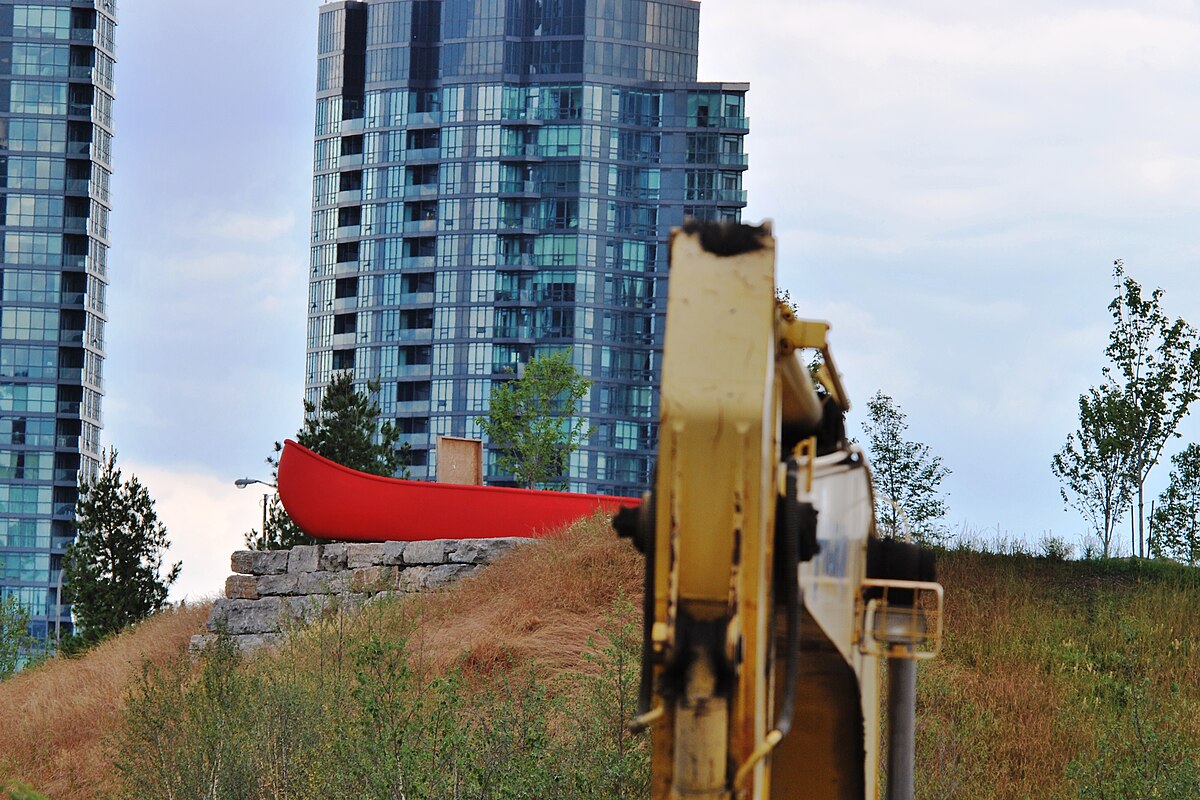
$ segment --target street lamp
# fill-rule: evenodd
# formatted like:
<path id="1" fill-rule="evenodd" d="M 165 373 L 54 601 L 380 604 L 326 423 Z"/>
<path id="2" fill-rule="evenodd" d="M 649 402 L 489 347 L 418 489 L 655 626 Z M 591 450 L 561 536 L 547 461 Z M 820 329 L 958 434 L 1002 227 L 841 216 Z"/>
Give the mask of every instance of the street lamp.
<path id="1" fill-rule="evenodd" d="M 244 477 L 234 481 L 235 486 L 240 489 L 244 489 L 253 484 L 261 484 L 273 488 L 277 488 L 276 484 L 261 480 Z M 265 539 L 266 533 L 268 502 L 269 494 L 264 492 L 262 502 L 262 525 L 261 534 Z"/>
<path id="2" fill-rule="evenodd" d="M 241 489 L 253 484 L 262 484 L 273 488 L 277 488 L 276 484 L 261 480 L 246 477 L 244 478 L 236 479 L 234 483 L 236 487 Z"/>

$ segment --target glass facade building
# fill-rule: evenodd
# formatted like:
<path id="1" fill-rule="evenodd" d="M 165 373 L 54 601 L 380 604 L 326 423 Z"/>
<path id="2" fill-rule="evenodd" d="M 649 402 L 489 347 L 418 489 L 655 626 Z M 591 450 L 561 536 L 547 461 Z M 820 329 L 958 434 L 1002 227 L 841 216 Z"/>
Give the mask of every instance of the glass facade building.
<path id="1" fill-rule="evenodd" d="M 115 8 L 113 0 L 0 1 L 0 236 L 3 240 L 3 262 L 0 266 L 0 596 L 18 598 L 30 615 L 33 634 L 42 641 L 71 633 L 70 609 L 58 600 L 62 555 L 72 538 L 78 476 L 97 469 L 101 412 L 113 95 Z"/>
<path id="2" fill-rule="evenodd" d="M 657 396 L 666 297 L 668 232 L 688 218 L 738 220 L 744 204 L 745 85 L 696 82 L 700 3 L 693 0 L 372 0 L 328 3 L 320 8 L 306 398 L 316 403 L 333 372 L 350 369 L 360 385 L 379 379 L 378 403 L 412 448 L 409 471 L 416 478 L 434 477 L 437 435 L 481 438 L 476 416 L 486 415 L 493 386 L 520 374 L 531 356 L 566 348 L 592 388 L 582 407 L 593 434 L 568 463 L 570 489 L 630 495 L 647 487 L 657 438 Z M 504 483 L 491 451 L 484 469 L 490 483 Z"/>

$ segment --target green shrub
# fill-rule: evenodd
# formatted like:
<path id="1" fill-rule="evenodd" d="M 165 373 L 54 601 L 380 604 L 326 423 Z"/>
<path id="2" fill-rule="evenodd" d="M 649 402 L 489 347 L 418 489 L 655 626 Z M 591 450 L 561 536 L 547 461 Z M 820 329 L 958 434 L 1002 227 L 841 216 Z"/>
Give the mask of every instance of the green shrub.
<path id="1" fill-rule="evenodd" d="M 19 781 L 13 781 L 6 784 L 0 789 L 3 793 L 2 797 L 6 800 L 49 800 L 46 796 L 36 791 L 31 787 Z"/>
<path id="2" fill-rule="evenodd" d="M 404 635 L 386 631 L 381 616 L 351 628 L 340 614 L 325 619 L 276 654 L 244 659 L 227 639 L 221 639 L 196 660 L 184 657 L 162 667 L 145 666 L 128 699 L 122 733 L 110 743 L 121 784 L 117 797 L 320 798 L 545 798 L 614 800 L 644 795 L 650 781 L 646 740 L 632 737 L 623 726 L 635 703 L 640 632 L 632 604 L 623 598 L 611 611 L 588 656 L 589 672 L 548 683 L 518 664 L 469 683 L 457 668 L 437 674 L 412 651 Z"/>

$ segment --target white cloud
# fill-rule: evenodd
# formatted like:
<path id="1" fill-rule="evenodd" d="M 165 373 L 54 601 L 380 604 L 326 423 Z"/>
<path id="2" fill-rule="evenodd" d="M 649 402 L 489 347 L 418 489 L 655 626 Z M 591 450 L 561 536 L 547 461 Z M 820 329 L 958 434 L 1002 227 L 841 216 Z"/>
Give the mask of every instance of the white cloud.
<path id="1" fill-rule="evenodd" d="M 218 212 L 208 222 L 200 227 L 205 230 L 206 234 L 233 241 L 262 243 L 274 241 L 294 232 L 297 222 L 295 214 L 290 212 L 273 215 L 260 215 L 244 212 Z"/>
<path id="2" fill-rule="evenodd" d="M 173 602 L 185 598 L 191 601 L 222 595 L 230 569 L 230 555 L 235 550 L 244 548 L 244 532 L 261 526 L 261 493 L 236 488 L 232 482 L 243 475 L 219 475 L 203 470 L 173 469 L 141 463 L 122 457 L 122 466 L 125 474 L 136 474 L 153 497 L 159 518 L 167 528 L 171 546 L 164 559 L 168 564 L 183 561 L 181 576 L 171 589 L 170 598 Z"/>

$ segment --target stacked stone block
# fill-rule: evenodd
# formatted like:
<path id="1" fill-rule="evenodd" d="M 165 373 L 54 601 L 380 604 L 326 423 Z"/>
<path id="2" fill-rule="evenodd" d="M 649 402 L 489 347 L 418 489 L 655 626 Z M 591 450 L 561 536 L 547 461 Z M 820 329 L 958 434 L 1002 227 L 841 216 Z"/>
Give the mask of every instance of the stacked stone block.
<path id="1" fill-rule="evenodd" d="M 231 559 L 232 575 L 226 580 L 225 597 L 215 601 L 207 625 L 209 634 L 193 637 L 193 648 L 205 648 L 220 631 L 228 634 L 243 651 L 277 642 L 290 630 L 316 619 L 330 609 L 354 609 L 374 598 L 437 590 L 472 574 L 527 539 L 508 538 L 367 543 L 333 543 L 295 547 L 290 550 L 233 552 Z"/>

